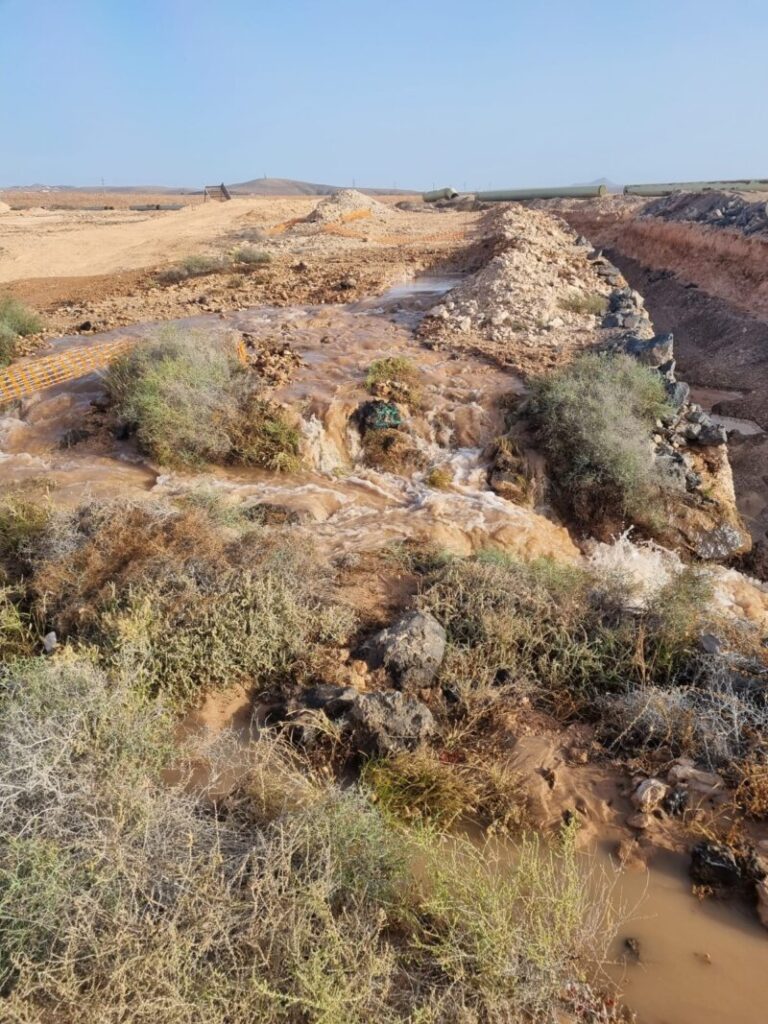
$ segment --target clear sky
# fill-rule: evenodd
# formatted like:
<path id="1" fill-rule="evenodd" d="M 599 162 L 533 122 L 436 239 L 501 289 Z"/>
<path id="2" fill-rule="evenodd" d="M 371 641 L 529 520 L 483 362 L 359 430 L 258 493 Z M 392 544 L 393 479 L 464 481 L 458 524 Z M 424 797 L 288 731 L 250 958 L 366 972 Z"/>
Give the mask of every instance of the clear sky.
<path id="1" fill-rule="evenodd" d="M 51 0 L 0 0 L 0 184 L 156 184 L 198 186 L 210 181 L 236 182 L 265 175 L 325 183 L 426 188 L 448 184 L 460 189 L 584 182 L 603 176 L 620 182 L 768 176 L 768 0 L 633 0 L 505 0 L 381 0 Z"/>

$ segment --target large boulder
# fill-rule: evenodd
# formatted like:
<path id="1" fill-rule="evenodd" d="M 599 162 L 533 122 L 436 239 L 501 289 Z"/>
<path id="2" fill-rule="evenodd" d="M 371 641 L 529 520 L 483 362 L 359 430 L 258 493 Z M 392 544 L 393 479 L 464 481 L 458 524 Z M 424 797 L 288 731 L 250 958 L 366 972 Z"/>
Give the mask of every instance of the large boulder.
<path id="1" fill-rule="evenodd" d="M 396 691 L 359 694 L 347 713 L 346 720 L 352 732 L 353 740 L 359 751 L 372 755 L 387 755 L 415 749 L 434 733 L 436 726 L 430 710 L 421 702 Z"/>
<path id="2" fill-rule="evenodd" d="M 625 341 L 625 351 L 646 366 L 659 368 L 670 362 L 673 358 L 674 338 L 672 332 L 656 335 L 648 340 L 636 337 L 631 337 Z"/>
<path id="3" fill-rule="evenodd" d="M 435 618 L 427 612 L 413 611 L 404 616 L 394 624 L 375 635 L 366 645 L 366 654 L 371 668 L 383 667 L 387 670 L 396 686 L 403 691 L 412 691 L 432 686 L 445 653 L 446 639 L 445 630 Z"/>

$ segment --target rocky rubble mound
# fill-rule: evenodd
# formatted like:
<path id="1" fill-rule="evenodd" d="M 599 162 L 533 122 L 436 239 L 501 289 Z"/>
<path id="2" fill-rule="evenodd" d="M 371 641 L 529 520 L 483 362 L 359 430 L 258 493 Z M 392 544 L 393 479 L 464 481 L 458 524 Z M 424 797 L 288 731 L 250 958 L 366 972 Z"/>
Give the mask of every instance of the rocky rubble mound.
<path id="1" fill-rule="evenodd" d="M 709 227 L 734 229 L 747 236 L 760 236 L 768 238 L 768 204 L 763 200 L 750 202 L 741 196 L 717 191 L 698 194 L 678 193 L 655 200 L 643 208 L 640 218 L 657 218 L 667 221 L 693 222 Z"/>
<path id="2" fill-rule="evenodd" d="M 618 270 L 605 261 L 590 261 L 591 247 L 563 222 L 546 213 L 516 204 L 491 209 L 484 219 L 484 229 L 496 254 L 486 265 L 447 294 L 440 304 L 430 310 L 422 326 L 423 336 L 476 347 L 522 371 L 531 372 L 569 360 L 576 352 L 590 345 L 605 312 L 611 287 L 625 283 Z"/>
<path id="3" fill-rule="evenodd" d="M 307 223 L 318 224 L 324 224 L 343 223 L 347 221 L 372 217 L 382 220 L 390 219 L 394 215 L 387 206 L 373 198 L 353 189 L 342 189 L 322 199 L 306 219 Z"/>

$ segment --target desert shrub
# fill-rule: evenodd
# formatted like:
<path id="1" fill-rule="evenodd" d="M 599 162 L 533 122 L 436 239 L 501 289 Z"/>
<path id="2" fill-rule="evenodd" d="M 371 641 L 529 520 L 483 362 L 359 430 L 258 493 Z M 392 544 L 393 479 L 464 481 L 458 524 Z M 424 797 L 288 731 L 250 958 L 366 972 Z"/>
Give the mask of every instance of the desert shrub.
<path id="1" fill-rule="evenodd" d="M 32 571 L 30 560 L 34 544 L 44 531 L 50 519 L 51 508 L 47 500 L 17 492 L 0 499 L 0 583 L 5 579 L 16 579 Z"/>
<path id="2" fill-rule="evenodd" d="M 394 428 L 367 429 L 362 438 L 362 448 L 365 459 L 368 464 L 386 472 L 401 473 L 411 470 L 423 469 L 427 463 L 427 454 L 405 430 Z"/>
<path id="3" fill-rule="evenodd" d="M 5 325 L 0 322 L 0 368 L 7 366 L 12 362 L 16 354 L 17 334 Z"/>
<path id="4" fill-rule="evenodd" d="M 353 612 L 328 600 L 331 576 L 308 548 L 294 543 L 290 550 L 273 545 L 253 527 L 229 540 L 206 509 L 176 509 L 158 502 L 93 504 L 57 517 L 41 541 L 39 563 L 33 582 L 36 616 L 62 638 L 98 645 L 103 661 L 115 665 L 130 664 L 135 683 L 184 703 L 198 698 L 203 690 L 243 682 L 262 688 L 286 684 L 310 672 L 313 660 L 324 648 L 338 646 L 354 626 Z"/>
<path id="5" fill-rule="evenodd" d="M 600 703 L 600 731 L 605 741 L 615 748 L 633 754 L 662 749 L 673 757 L 686 755 L 709 768 L 722 770 L 733 768 L 743 762 L 754 762 L 756 750 L 765 754 L 764 739 L 768 725 L 768 710 L 763 703 L 738 690 L 720 665 L 702 657 L 693 674 L 694 684 L 663 687 L 658 685 L 634 686 L 622 694 L 605 697 Z M 756 808 L 765 795 L 765 781 L 757 771 L 751 775 L 740 795 Z"/>
<path id="6" fill-rule="evenodd" d="M 612 930 L 602 908 L 606 892 L 574 854 L 572 834 L 550 848 L 524 841 L 507 864 L 496 851 L 425 831 L 409 832 L 398 827 L 353 786 L 343 791 L 326 780 L 298 777 L 302 766 L 264 738 L 247 749 L 254 768 L 265 759 L 272 796 L 249 814 L 250 770 L 246 762 L 216 815 L 205 787 L 163 785 L 162 773 L 174 766 L 186 780 L 183 758 L 169 743 L 173 725 L 162 710 L 119 679 L 108 680 L 86 659 L 63 658 L 16 663 L 0 691 L 0 981 L 4 1019 L 21 1023 L 50 1017 L 92 1024 L 151 1024 L 215 1024 L 251 1020 L 266 1024 L 363 1024 L 368 1021 L 471 1022 L 554 1019 L 570 982 L 581 980 L 591 958 L 600 956 Z M 217 752 L 192 749 L 186 755 L 198 766 Z M 278 799 L 281 788 L 305 793 L 300 801 Z"/>
<path id="7" fill-rule="evenodd" d="M 8 365 L 16 355 L 18 338 L 37 333 L 42 329 L 42 321 L 38 315 L 25 307 L 22 303 L 9 296 L 0 298 L 0 367 Z"/>
<path id="8" fill-rule="evenodd" d="M 191 255 L 183 260 L 178 264 L 160 271 L 156 276 L 158 281 L 164 284 L 178 283 L 191 278 L 209 275 L 228 268 L 229 262 L 226 257 L 219 256 Z"/>
<path id="9" fill-rule="evenodd" d="M 599 316 L 603 315 L 607 311 L 608 305 L 608 301 L 604 296 L 597 293 L 575 293 L 560 299 L 558 304 L 562 310 L 569 312 Z"/>
<path id="10" fill-rule="evenodd" d="M 518 694 L 531 696 L 559 714 L 595 713 L 595 702 L 608 692 L 623 692 L 632 685 L 653 681 L 667 686 L 686 676 L 691 664 L 695 638 L 704 620 L 704 591 L 685 581 L 673 580 L 641 615 L 628 611 L 631 595 L 620 578 L 544 559 L 528 563 L 490 553 L 477 558 L 453 560 L 430 577 L 419 600 L 445 626 L 450 644 L 441 671 L 441 681 L 464 701 L 474 693 L 512 686 Z"/>
<path id="11" fill-rule="evenodd" d="M 251 266 L 265 265 L 271 263 L 272 259 L 272 255 L 251 245 L 242 245 L 233 252 L 233 259 L 236 264 Z"/>
<path id="12" fill-rule="evenodd" d="M 529 412 L 540 444 L 548 460 L 555 490 L 564 509 L 584 526 L 627 517 L 637 522 L 651 524 L 661 514 L 660 479 L 655 469 L 650 442 L 650 435 L 656 419 L 669 411 L 661 375 L 626 356 L 609 357 L 591 354 L 582 356 L 566 367 L 533 383 Z"/>
<path id="13" fill-rule="evenodd" d="M 429 487 L 440 490 L 448 490 L 453 482 L 453 475 L 447 466 L 435 466 L 429 470 L 425 477 L 425 482 Z"/>
<path id="14" fill-rule="evenodd" d="M 112 364 L 107 374 L 107 384 L 117 417 L 134 433 L 141 449 L 162 464 L 196 466 L 209 462 L 241 461 L 277 470 L 296 467 L 299 461 L 297 432 L 286 423 L 279 409 L 261 398 L 247 372 L 238 362 L 233 348 L 221 339 L 205 334 L 164 331 L 155 339 L 138 346 Z"/>
<path id="15" fill-rule="evenodd" d="M 252 393 L 243 400 L 242 413 L 229 427 L 232 460 L 280 472 L 297 472 L 301 466 L 300 443 L 300 433 L 296 427 L 288 423 L 276 406 Z"/>
<path id="16" fill-rule="evenodd" d="M 419 373 L 409 358 L 396 356 L 397 357 L 386 357 L 376 360 L 369 366 L 365 380 L 366 388 L 374 396 L 396 402 L 402 402 L 417 407 L 421 404 L 423 395 L 419 383 Z"/>
<path id="17" fill-rule="evenodd" d="M 38 333 L 42 328 L 41 318 L 34 312 L 25 307 L 21 302 L 10 296 L 0 298 L 0 324 L 6 331 L 13 332 L 14 335 L 23 337 Z"/>
<path id="18" fill-rule="evenodd" d="M 27 656 L 34 653 L 34 634 L 28 615 L 21 606 L 20 595 L 14 593 L 10 588 L 0 586 L 0 661 L 5 661 L 11 658 Z"/>
<path id="19" fill-rule="evenodd" d="M 377 803 L 386 811 L 405 821 L 427 821 L 447 829 L 460 821 L 473 823 L 496 832 L 518 832 L 526 820 L 526 801 L 517 775 L 505 761 L 485 756 L 466 756 L 459 760 L 424 749 L 365 763 L 361 778 L 362 785 L 369 789 Z"/>

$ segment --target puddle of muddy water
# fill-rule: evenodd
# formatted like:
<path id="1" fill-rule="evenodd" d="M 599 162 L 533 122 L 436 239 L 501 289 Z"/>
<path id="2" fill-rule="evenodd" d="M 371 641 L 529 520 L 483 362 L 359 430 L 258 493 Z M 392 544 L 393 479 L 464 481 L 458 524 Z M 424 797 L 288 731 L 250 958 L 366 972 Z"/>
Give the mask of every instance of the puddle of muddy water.
<path id="1" fill-rule="evenodd" d="M 768 959 L 768 934 L 748 908 L 731 902 L 700 901 L 691 894 L 691 886 L 682 857 L 658 855 L 649 871 L 621 872 L 613 893 L 618 907 L 631 908 L 610 953 L 614 962 L 606 972 L 618 986 L 627 1005 L 637 1014 L 639 1024 L 762 1024 L 768 1019 L 768 981 L 764 972 Z M 627 954 L 625 939 L 637 939 L 640 952 L 639 963 Z M 599 858 L 606 861 L 608 852 L 601 852 Z"/>

